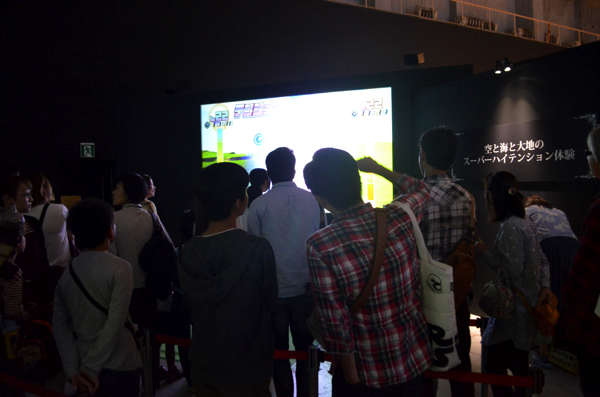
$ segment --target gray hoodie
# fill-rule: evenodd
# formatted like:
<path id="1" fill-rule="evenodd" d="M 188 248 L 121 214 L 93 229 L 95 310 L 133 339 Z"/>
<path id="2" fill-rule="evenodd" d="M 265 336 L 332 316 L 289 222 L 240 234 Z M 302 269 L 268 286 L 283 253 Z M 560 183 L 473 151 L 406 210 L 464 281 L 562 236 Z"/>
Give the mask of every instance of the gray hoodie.
<path id="1" fill-rule="evenodd" d="M 234 229 L 207 237 L 194 237 L 179 253 L 178 274 L 182 289 L 192 308 L 193 334 L 189 357 L 192 364 L 192 369 L 206 384 L 218 384 L 241 385 L 268 382 L 272 375 L 272 366 L 274 351 L 274 339 L 271 324 L 271 316 L 275 306 L 278 292 L 274 256 L 270 245 L 264 238 L 251 235 L 240 229 Z"/>

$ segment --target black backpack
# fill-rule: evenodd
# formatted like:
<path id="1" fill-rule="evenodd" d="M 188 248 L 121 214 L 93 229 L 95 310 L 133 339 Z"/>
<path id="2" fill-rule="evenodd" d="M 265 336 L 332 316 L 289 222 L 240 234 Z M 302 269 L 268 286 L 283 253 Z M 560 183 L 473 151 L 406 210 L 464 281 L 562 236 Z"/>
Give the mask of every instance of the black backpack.
<path id="1" fill-rule="evenodd" d="M 152 237 L 145 245 L 139 255 L 139 266 L 146 274 L 146 286 L 149 290 L 153 298 L 164 300 L 172 293 L 172 283 L 175 279 L 177 263 L 177 255 L 173 244 L 164 231 L 156 215 L 151 213 L 153 219 L 154 231 Z"/>

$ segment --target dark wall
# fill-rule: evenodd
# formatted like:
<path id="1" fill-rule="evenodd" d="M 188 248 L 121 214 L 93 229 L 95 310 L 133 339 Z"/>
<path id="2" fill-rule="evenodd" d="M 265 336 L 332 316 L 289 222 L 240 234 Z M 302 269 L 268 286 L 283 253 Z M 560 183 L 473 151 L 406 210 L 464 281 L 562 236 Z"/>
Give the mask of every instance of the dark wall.
<path id="1" fill-rule="evenodd" d="M 198 92 L 407 70 L 403 58 L 404 53 L 424 52 L 426 62 L 420 67 L 433 68 L 458 65 L 472 65 L 475 74 L 493 68 L 494 60 L 507 56 L 517 61 L 561 50 L 557 46 L 416 18 L 322 1 L 226 1 L 74 2 L 0 1 L 0 66 L 2 70 L 0 85 L 0 130 L 10 151 L 3 156 L 3 163 L 19 163 L 22 168 L 41 169 L 56 175 L 59 161 L 79 157 L 79 142 L 95 142 L 99 159 L 120 163 L 114 152 L 124 132 L 114 136 L 115 107 L 124 101 L 158 97 L 164 90 L 181 87 L 186 92 Z"/>
<path id="2" fill-rule="evenodd" d="M 489 72 L 422 90 L 415 94 L 413 104 L 413 140 L 417 138 L 422 132 L 437 124 L 447 124 L 463 135 L 458 136 L 462 147 L 469 147 L 474 139 L 469 139 L 468 131 L 483 131 L 501 125 L 538 121 L 535 125 L 546 125 L 554 120 L 574 120 L 581 116 L 596 115 L 596 122 L 600 121 L 600 43 L 594 43 L 582 47 L 565 51 L 515 65 L 512 72 L 499 75 Z M 538 180 L 520 183 L 520 189 L 525 197 L 536 194 L 541 196 L 566 213 L 574 231 L 578 235 L 584 217 L 593 198 L 598 192 L 600 185 L 597 179 L 578 178 L 574 174 L 570 179 L 553 182 Z M 478 228 L 481 236 L 489 244 L 493 243 L 499 225 L 486 223 L 487 216 L 482 181 L 466 181 L 458 182 L 474 194 L 477 204 Z M 574 161 L 580 162 L 581 169 L 585 169 L 586 160 L 583 154 L 587 134 L 593 127 L 593 122 L 586 128 L 575 131 L 557 131 L 551 132 L 568 135 L 571 146 L 576 149 Z M 485 266 L 480 266 L 476 282 L 476 291 L 493 276 Z M 547 131 L 533 131 L 544 136 Z M 495 170 L 502 170 L 502 165 L 498 164 Z M 416 151 L 412 156 L 416 163 Z M 514 172 L 518 180 L 520 172 Z M 588 122 L 578 118 L 580 123 Z"/>
<path id="3" fill-rule="evenodd" d="M 558 46 L 416 18 L 321 1 L 258 1 L 137 1 L 75 2 L 0 1 L 0 132 L 4 149 L 0 163 L 1 169 L 20 168 L 23 172 L 42 171 L 50 177 L 58 193 L 72 191 L 66 183 L 81 178 L 88 183 L 102 184 L 114 174 L 133 169 L 153 174 L 159 187 L 156 199 L 160 211 L 171 204 L 164 191 L 177 192 L 187 170 L 196 167 L 196 107 L 189 94 L 234 88 L 328 79 L 408 70 L 403 58 L 404 53 L 425 52 L 425 69 L 470 64 L 475 74 L 493 68 L 495 60 L 508 56 L 514 62 L 562 50 Z M 78 163 L 80 142 L 96 143 L 96 161 Z M 91 176 L 101 169 L 101 178 L 70 177 L 62 172 L 70 168 Z M 405 145 L 397 148 L 396 162 L 407 160 Z M 406 131 L 411 115 L 406 114 L 398 121 Z M 437 83 L 446 80 L 420 75 L 414 77 Z M 163 91 L 175 88 L 178 95 L 161 97 Z M 408 104 L 409 98 L 405 96 L 398 99 Z M 166 163 L 174 168 L 157 167 Z M 405 84 L 410 92 L 412 81 Z"/>

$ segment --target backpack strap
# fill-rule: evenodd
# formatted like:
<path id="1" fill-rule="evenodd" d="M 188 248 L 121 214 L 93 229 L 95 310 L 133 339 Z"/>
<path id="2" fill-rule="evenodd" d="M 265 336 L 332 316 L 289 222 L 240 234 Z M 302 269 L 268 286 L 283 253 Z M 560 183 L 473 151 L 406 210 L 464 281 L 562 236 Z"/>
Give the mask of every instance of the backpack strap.
<path id="1" fill-rule="evenodd" d="M 40 227 L 43 226 L 44 218 L 45 220 L 46 213 L 50 204 L 51 203 L 46 203 L 44 206 L 40 216 L 39 223 L 40 221 Z"/>
<path id="2" fill-rule="evenodd" d="M 354 302 L 350 308 L 350 312 L 354 314 L 358 312 L 366 302 L 373 290 L 378 278 L 384 257 L 384 253 L 387 243 L 387 210 L 384 208 L 376 208 L 376 221 L 375 252 L 373 260 L 373 265 L 370 277 L 367 283 L 359 296 Z"/>
<path id="3" fill-rule="evenodd" d="M 69 270 L 71 275 L 73 279 L 82 292 L 91 303 L 103 313 L 108 317 L 109 311 L 95 300 L 89 293 L 80 280 L 74 271 L 72 264 L 69 264 Z M 132 321 L 129 312 L 125 321 L 124 326 L 132 335 L 135 341 L 136 337 L 136 330 L 135 326 Z"/>
<path id="4" fill-rule="evenodd" d="M 105 308 L 96 301 L 89 293 L 83 285 L 82 283 L 74 271 L 72 264 L 69 265 L 69 270 L 72 277 L 75 282 L 86 297 L 93 305 L 106 315 L 108 316 L 108 309 Z"/>

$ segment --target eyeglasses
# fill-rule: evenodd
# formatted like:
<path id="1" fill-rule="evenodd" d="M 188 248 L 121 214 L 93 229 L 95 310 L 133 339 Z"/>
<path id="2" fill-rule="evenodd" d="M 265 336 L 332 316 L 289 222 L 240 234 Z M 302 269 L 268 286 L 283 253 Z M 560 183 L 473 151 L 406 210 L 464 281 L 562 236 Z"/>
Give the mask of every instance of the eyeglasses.
<path id="1" fill-rule="evenodd" d="M 585 157 L 588 157 L 592 155 L 592 152 L 587 149 L 584 149 L 584 153 Z"/>
<path id="2" fill-rule="evenodd" d="M 28 197 L 26 198 L 32 197 L 32 193 L 30 192 L 26 193 L 17 194 L 17 196 L 22 197 Z"/>

